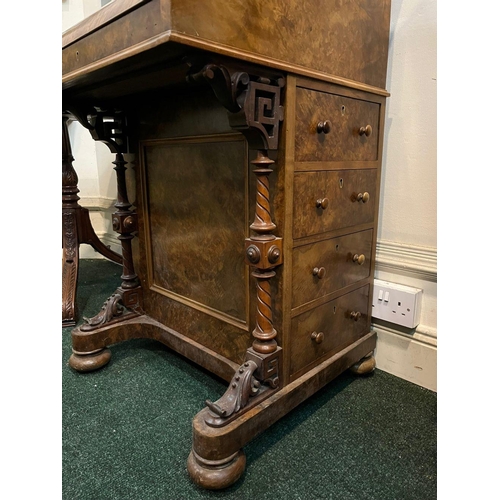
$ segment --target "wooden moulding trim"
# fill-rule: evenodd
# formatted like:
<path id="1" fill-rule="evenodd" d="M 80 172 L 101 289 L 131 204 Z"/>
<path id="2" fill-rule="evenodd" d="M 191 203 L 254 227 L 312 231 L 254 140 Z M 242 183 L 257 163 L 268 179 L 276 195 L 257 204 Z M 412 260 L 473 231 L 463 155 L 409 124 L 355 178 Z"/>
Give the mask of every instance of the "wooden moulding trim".
<path id="1" fill-rule="evenodd" d="M 306 76 L 302 76 L 297 79 L 297 88 L 309 90 L 313 90 L 335 95 L 343 96 L 348 98 L 381 104 L 385 101 L 385 97 L 391 95 L 387 91 L 361 83 L 345 79 L 345 81 L 350 81 L 357 85 L 349 85 L 349 88 L 346 88 L 346 84 L 329 81 L 327 83 L 324 81 L 319 81 Z M 375 92 L 369 89 L 375 89 L 379 92 Z M 369 96 L 364 92 L 370 92 Z"/>
<path id="2" fill-rule="evenodd" d="M 204 409 L 196 415 L 193 421 L 193 447 L 196 453 L 208 460 L 219 460 L 227 457 L 241 448 L 266 429 L 366 355 L 375 349 L 376 341 L 376 332 L 371 332 L 317 366 L 283 388 L 224 427 L 217 428 L 209 427 L 204 421 L 208 408 Z"/>
<path id="3" fill-rule="evenodd" d="M 169 298 L 175 301 L 199 311 L 206 314 L 246 332 L 250 332 L 248 321 L 242 320 L 230 315 L 189 298 L 166 289 L 156 284 L 152 284 L 149 289 L 154 292 Z"/>
<path id="4" fill-rule="evenodd" d="M 302 246 L 306 246 L 315 243 L 328 240 L 335 238 L 370 230 L 374 228 L 373 222 L 361 225 L 347 227 L 338 229 L 338 230 L 315 234 L 301 239 L 294 240 L 293 245 L 294 249 Z"/>
<path id="5" fill-rule="evenodd" d="M 413 276 L 428 281 L 437 282 L 437 248 L 417 246 L 384 240 L 379 240 L 376 244 L 376 270 Z"/>
<path id="6" fill-rule="evenodd" d="M 323 81 L 371 93 L 377 95 L 386 96 L 390 95 L 386 90 L 344 78 L 331 75 L 301 66 L 284 62 L 276 59 L 257 55 L 248 51 L 237 49 L 204 39 L 181 34 L 171 30 L 167 30 L 140 43 L 66 74 L 62 77 L 63 88 L 71 85 L 72 81 L 87 74 L 105 67 L 170 41 L 208 51 L 243 60 L 293 74 Z"/>
<path id="7" fill-rule="evenodd" d="M 64 32 L 62 38 L 62 47 L 64 48 L 68 46 L 82 38 L 103 27 L 119 17 L 124 15 L 131 10 L 152 0 L 121 0 L 119 1 L 112 1 Z"/>
<path id="8" fill-rule="evenodd" d="M 295 238 L 293 242 L 293 246 L 294 248 L 329 239 L 344 235 L 349 234 L 356 232 L 374 228 L 374 222 L 367 223 L 353 226 L 349 226 L 330 231 L 327 231 L 310 235 L 300 238 Z"/>
<path id="9" fill-rule="evenodd" d="M 327 171 L 354 169 L 352 170 L 361 169 L 371 169 L 378 168 L 379 164 L 379 160 L 359 161 L 349 161 L 346 160 L 342 161 L 302 161 L 294 163 L 294 172 L 322 171 L 329 170 Z"/>
<path id="10" fill-rule="evenodd" d="M 238 364 L 191 339 L 162 324 L 148 316 L 142 315 L 126 320 L 110 324 L 90 332 L 83 332 L 78 328 L 72 331 L 73 350 L 84 353 L 103 348 L 124 340 L 146 338 L 156 340 L 225 380 L 229 382 L 238 368 Z"/>
<path id="11" fill-rule="evenodd" d="M 246 50 L 238 49 L 199 37 L 194 37 L 173 31 L 172 30 L 170 39 L 171 41 L 214 52 L 250 62 L 267 66 L 282 71 L 325 81 L 331 83 L 335 83 L 340 85 L 357 89 L 379 95 L 388 96 L 389 94 L 386 90 L 366 84 L 340 77 L 334 76 L 298 65 L 288 63 L 280 60 L 259 55 Z"/>
<path id="12" fill-rule="evenodd" d="M 103 58 L 91 64 L 82 67 L 63 75 L 62 79 L 63 89 L 70 86 L 73 82 L 75 80 L 88 74 L 116 63 L 151 49 L 169 41 L 171 35 L 171 31 L 166 31 L 133 46 L 117 52 L 109 56 Z"/>

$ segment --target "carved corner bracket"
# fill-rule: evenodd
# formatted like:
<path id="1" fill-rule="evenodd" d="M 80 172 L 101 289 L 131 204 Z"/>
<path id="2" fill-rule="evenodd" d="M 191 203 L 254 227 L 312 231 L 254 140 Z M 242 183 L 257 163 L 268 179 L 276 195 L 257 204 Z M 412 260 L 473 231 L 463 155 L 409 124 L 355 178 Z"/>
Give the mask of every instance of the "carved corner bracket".
<path id="1" fill-rule="evenodd" d="M 242 133 L 247 139 L 250 149 L 257 151 L 256 158 L 251 161 L 257 181 L 255 217 L 250 227 L 252 235 L 245 240 L 245 261 L 252 269 L 252 276 L 256 278 L 257 298 L 256 324 L 252 333 L 253 339 L 252 348 L 247 350 L 244 363 L 236 372 L 227 391 L 216 403 L 206 402 L 209 410 L 205 420 L 208 425 L 218 427 L 226 424 L 240 414 L 242 410 L 250 408 L 279 387 L 279 378 L 281 351 L 276 342 L 277 332 L 273 325 L 272 301 L 270 280 L 276 275 L 274 269 L 283 263 L 282 239 L 272 233 L 277 228 L 272 219 L 269 177 L 276 162 L 268 157 L 268 152 L 278 150 L 280 124 L 284 117 L 284 109 L 281 103 L 285 79 L 279 76 L 273 78 L 255 75 L 240 71 L 232 71 L 223 65 L 207 64 L 200 69 L 191 72 L 186 79 L 190 82 L 204 82 L 209 84 L 218 99 L 228 111 L 228 118 L 231 128 Z"/>
<path id="2" fill-rule="evenodd" d="M 84 323 L 80 326 L 80 330 L 84 332 L 90 332 L 94 330 L 114 323 L 118 321 L 123 321 L 142 314 L 142 309 L 140 305 L 142 300 L 141 288 L 125 290 L 120 286 L 104 303 L 100 310 L 94 317 L 90 318 L 83 317 Z"/>

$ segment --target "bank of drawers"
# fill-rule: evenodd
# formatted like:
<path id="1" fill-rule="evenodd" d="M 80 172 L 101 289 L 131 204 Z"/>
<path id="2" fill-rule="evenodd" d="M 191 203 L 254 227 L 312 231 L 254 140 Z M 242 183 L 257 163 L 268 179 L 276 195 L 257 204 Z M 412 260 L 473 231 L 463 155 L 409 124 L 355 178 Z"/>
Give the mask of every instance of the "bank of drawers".
<path id="1" fill-rule="evenodd" d="M 378 197 L 378 145 L 380 105 L 376 102 L 302 88 L 296 89 L 295 162 L 293 201 L 292 306 L 290 374 L 295 378 L 308 369 L 354 342 L 367 333 L 370 327 L 370 285 L 368 278 L 373 275 L 372 263 L 374 227 Z"/>

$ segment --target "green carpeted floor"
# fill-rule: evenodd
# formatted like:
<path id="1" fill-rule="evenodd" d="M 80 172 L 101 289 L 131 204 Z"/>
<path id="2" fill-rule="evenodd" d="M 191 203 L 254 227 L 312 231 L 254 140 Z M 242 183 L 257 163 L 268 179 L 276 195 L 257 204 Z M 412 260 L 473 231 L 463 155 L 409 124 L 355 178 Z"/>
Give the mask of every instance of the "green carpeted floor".
<path id="1" fill-rule="evenodd" d="M 345 373 L 278 422 L 245 447 L 247 467 L 243 476 L 233 487 L 221 492 L 204 491 L 192 484 L 186 470 L 186 461 L 191 445 L 191 422 L 194 415 L 203 408 L 205 399 L 217 400 L 227 387 L 225 383 L 154 341 L 132 340 L 112 347 L 112 361 L 100 371 L 84 374 L 75 373 L 67 364 L 71 351 L 70 329 L 62 329 L 63 451 L 63 500 L 126 500 L 219 498 L 245 500 L 333 499 L 346 500 L 430 500 L 436 498 L 437 476 L 437 394 L 378 370 L 372 376 L 361 378 Z M 86 260 L 81 263 L 78 293 L 79 316 L 93 316 L 119 284 L 120 267 L 105 260 Z"/>

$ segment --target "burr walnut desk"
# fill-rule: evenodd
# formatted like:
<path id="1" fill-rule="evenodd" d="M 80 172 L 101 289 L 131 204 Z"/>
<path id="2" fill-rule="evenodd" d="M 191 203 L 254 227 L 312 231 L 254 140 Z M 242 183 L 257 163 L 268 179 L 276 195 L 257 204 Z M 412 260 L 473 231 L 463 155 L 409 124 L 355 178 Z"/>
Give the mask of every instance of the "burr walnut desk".
<path id="1" fill-rule="evenodd" d="M 73 117 L 89 130 L 95 140 L 104 142 L 116 156 L 117 200 L 113 224 L 123 247 L 122 282 L 96 315 L 72 331 L 73 351 L 69 364 L 78 372 L 103 367 L 110 360 L 112 344 L 138 337 L 155 339 L 228 381 L 228 389 L 217 402 L 209 401 L 193 420 L 193 446 L 187 465 L 191 478 L 204 488 L 223 489 L 238 479 L 245 468 L 244 445 L 347 368 L 359 373 L 373 372 L 376 335 L 370 328 L 385 106 L 390 0 L 327 1 L 255 0 L 228 2 L 224 0 L 116 0 L 63 35 L 63 161 L 70 172 L 72 157 L 66 129 L 67 116 Z M 132 205 L 125 174 L 127 157 L 135 173 L 136 199 Z"/>

